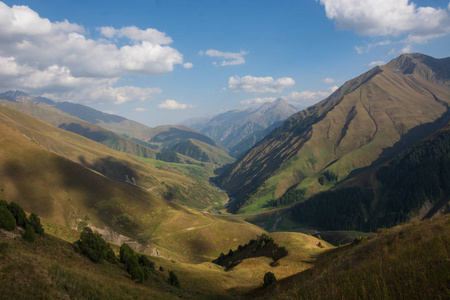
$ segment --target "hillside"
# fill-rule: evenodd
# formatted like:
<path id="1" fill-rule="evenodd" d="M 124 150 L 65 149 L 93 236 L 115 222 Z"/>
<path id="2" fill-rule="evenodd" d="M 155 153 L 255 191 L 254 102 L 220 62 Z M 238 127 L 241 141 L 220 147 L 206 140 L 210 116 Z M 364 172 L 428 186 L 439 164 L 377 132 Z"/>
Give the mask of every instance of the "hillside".
<path id="1" fill-rule="evenodd" d="M 116 150 L 128 152 L 142 157 L 141 152 L 147 157 L 154 157 L 155 152 L 145 148 L 157 149 L 162 150 L 184 140 L 191 139 L 196 139 L 223 150 L 224 148 L 206 136 L 188 127 L 179 125 L 165 125 L 152 128 L 140 123 L 123 117 L 102 112 L 87 106 L 66 101 L 62 102 L 56 102 L 46 98 L 40 97 L 35 97 L 21 91 L 8 91 L 0 94 L 0 99 L 5 99 L 16 103 L 14 104 L 3 102 L 5 104 L 22 111 L 47 122 L 57 127 L 62 126 L 67 130 L 77 133 L 109 146 Z M 40 110 L 31 104 L 40 104 Z M 64 116 L 70 120 L 61 121 Z M 44 113 L 43 109 L 49 111 Z M 25 102 L 29 106 L 23 105 Z"/>
<path id="2" fill-rule="evenodd" d="M 262 132 L 272 125 L 287 118 L 299 110 L 290 105 L 285 100 L 279 99 L 272 103 L 267 103 L 257 108 L 251 108 L 243 111 L 237 110 L 230 111 L 217 115 L 206 122 L 202 121 L 193 124 L 189 123 L 191 127 L 206 135 L 224 146 L 230 150 L 237 146 L 237 150 L 230 151 L 235 155 L 239 155 L 249 149 L 263 138 Z M 246 142 L 238 146 L 244 139 Z"/>
<path id="3" fill-rule="evenodd" d="M 381 67 L 377 67 L 358 77 L 347 82 L 330 96 L 317 104 L 291 117 L 225 171 L 216 181 L 223 188 L 235 199 L 230 206 L 231 211 L 251 212 L 261 210 L 268 201 L 279 198 L 289 188 L 305 189 L 308 196 L 330 188 L 338 181 L 342 181 L 353 175 L 355 170 L 387 161 L 413 142 L 421 139 L 440 127 L 448 120 L 447 112 L 450 101 L 449 72 L 450 58 L 436 59 L 420 54 L 405 54 Z M 335 181 L 323 181 L 319 179 L 327 172 L 337 178 Z"/>
<path id="4" fill-rule="evenodd" d="M 202 166 L 196 165 L 171 164 L 148 158 L 141 158 L 124 153 L 115 151 L 107 147 L 83 137 L 57 128 L 39 120 L 22 113 L 0 105 L 1 118 L 0 124 L 17 131 L 19 137 L 37 144 L 44 149 L 68 159 L 74 163 L 90 169 L 116 181 L 135 185 L 175 202 L 188 204 L 189 206 L 201 209 L 207 209 L 221 206 L 221 203 L 227 200 L 226 195 L 218 191 L 216 187 L 211 186 L 208 180 L 216 166 L 211 163 L 206 163 Z M 29 157 L 25 148 L 21 148 L 21 143 L 14 138 L 10 143 L 18 147 L 20 153 L 24 153 L 25 157 Z M 15 151 L 5 153 L 1 160 L 8 163 L 8 159 Z M 27 159 L 13 156 L 21 161 L 19 165 L 28 163 Z"/>
<path id="5" fill-rule="evenodd" d="M 265 289 L 258 289 L 246 295 L 247 298 L 270 299 L 375 299 L 446 299 L 450 294 L 450 263 L 449 259 L 450 247 L 450 216 L 445 216 L 422 222 L 403 225 L 387 230 L 382 231 L 368 240 L 363 239 L 353 245 L 347 245 L 324 253 L 318 257 L 314 267 L 310 269 L 280 281 Z"/>
<path id="6" fill-rule="evenodd" d="M 7 100 L 0 100 L 1 105 L 10 107 L 16 110 L 20 111 L 37 118 L 54 126 L 80 135 L 109 147 L 114 150 L 124 152 L 138 156 L 149 158 L 156 156 L 156 151 L 147 146 L 126 138 L 116 133 L 107 130 L 97 125 L 92 124 L 62 112 L 53 106 L 46 103 L 29 101 L 20 101 L 22 102 Z M 25 96 L 28 98 L 35 99 L 40 97 Z"/>

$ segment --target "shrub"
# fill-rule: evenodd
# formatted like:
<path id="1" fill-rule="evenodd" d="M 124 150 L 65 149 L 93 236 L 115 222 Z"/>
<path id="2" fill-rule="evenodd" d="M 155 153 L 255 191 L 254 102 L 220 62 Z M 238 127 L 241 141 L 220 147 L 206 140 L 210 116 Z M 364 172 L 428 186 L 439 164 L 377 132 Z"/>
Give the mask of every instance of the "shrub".
<path id="1" fill-rule="evenodd" d="M 174 272 L 173 271 L 169 271 L 169 274 L 168 283 L 173 286 L 179 288 L 180 286 L 180 284 L 178 278 Z"/>
<path id="2" fill-rule="evenodd" d="M 29 224 L 33 227 L 35 232 L 38 234 L 42 235 L 44 234 L 44 230 L 41 224 L 40 219 L 35 213 L 31 213 L 31 214 L 28 220 Z"/>
<path id="3" fill-rule="evenodd" d="M 109 247 L 107 248 L 109 248 L 107 252 L 106 259 L 109 262 L 113 264 L 117 264 L 118 263 L 118 259 L 114 252 L 108 244 Z"/>
<path id="4" fill-rule="evenodd" d="M 4 228 L 5 230 L 10 231 L 14 230 L 16 227 L 16 221 L 15 219 L 9 210 L 2 204 L 1 206 L 0 204 L 0 228 Z"/>
<path id="5" fill-rule="evenodd" d="M 159 271 L 164 272 L 164 269 L 161 265 L 159 268 Z"/>
<path id="6" fill-rule="evenodd" d="M 325 248 L 324 247 L 321 243 L 320 241 L 317 246 L 321 248 Z"/>
<path id="7" fill-rule="evenodd" d="M 11 213 L 15 219 L 16 221 L 17 226 L 20 226 L 25 227 L 26 223 L 27 220 L 26 215 L 22 207 L 18 204 L 14 202 L 12 202 L 8 205 L 8 209 Z"/>
<path id="8" fill-rule="evenodd" d="M 76 241 L 75 243 L 78 247 L 81 253 L 85 255 L 92 261 L 98 263 L 102 262 L 103 260 L 107 258 L 109 250 L 111 249 L 108 243 L 102 238 L 100 234 L 93 232 L 89 227 L 85 227 L 82 232 L 80 236 L 80 240 Z"/>
<path id="9" fill-rule="evenodd" d="M 147 273 L 144 274 L 144 272 L 140 267 L 138 258 L 135 254 L 133 250 L 128 244 L 125 243 L 121 245 L 120 252 L 120 262 L 125 264 L 125 266 L 127 271 L 131 276 L 133 280 L 137 280 L 140 283 L 142 283 L 144 279 L 148 278 L 148 270 L 144 271 Z"/>
<path id="10" fill-rule="evenodd" d="M 275 275 L 271 272 L 267 272 L 264 276 L 264 282 L 263 287 L 266 287 L 271 284 L 275 282 L 276 280 L 276 279 Z"/>
<path id="11" fill-rule="evenodd" d="M 25 232 L 23 236 L 24 240 L 28 241 L 29 242 L 34 242 L 36 239 L 36 234 L 33 227 L 29 224 L 27 223 L 25 226 Z"/>

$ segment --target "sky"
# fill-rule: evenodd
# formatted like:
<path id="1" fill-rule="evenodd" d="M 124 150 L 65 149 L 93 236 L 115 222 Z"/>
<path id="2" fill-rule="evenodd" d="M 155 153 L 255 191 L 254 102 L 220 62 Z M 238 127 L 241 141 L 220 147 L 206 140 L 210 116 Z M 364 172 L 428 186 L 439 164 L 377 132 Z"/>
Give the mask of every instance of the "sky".
<path id="1" fill-rule="evenodd" d="M 86 105 L 104 112 L 115 114 L 152 126 L 181 123 L 190 118 L 212 116 L 231 109 L 245 109 L 282 97 L 299 109 L 303 109 L 325 98 L 345 82 L 404 53 L 418 52 L 438 58 L 450 57 L 450 2 L 435 0 L 260 0 L 181 0 L 113 1 L 24 0 L 0 2 L 0 91 L 21 90 L 35 96 L 43 96 L 56 101 L 69 101 Z"/>

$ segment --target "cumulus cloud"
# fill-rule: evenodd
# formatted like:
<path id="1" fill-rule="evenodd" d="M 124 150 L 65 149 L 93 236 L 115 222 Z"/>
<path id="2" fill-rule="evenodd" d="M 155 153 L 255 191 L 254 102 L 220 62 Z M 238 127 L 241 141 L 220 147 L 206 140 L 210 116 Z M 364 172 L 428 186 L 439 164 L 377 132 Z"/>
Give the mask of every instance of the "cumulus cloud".
<path id="1" fill-rule="evenodd" d="M 242 77 L 237 76 L 233 76 L 229 78 L 228 86 L 233 92 L 237 92 L 243 90 L 248 93 L 278 93 L 282 92 L 284 88 L 291 87 L 295 85 L 295 81 L 289 77 L 285 77 L 277 79 L 270 77 L 255 77 L 249 75 Z"/>
<path id="2" fill-rule="evenodd" d="M 155 44 L 169 44 L 173 42 L 171 38 L 164 33 L 152 28 L 149 28 L 145 30 L 140 29 L 134 26 L 130 26 L 126 27 L 122 27 L 121 29 L 116 29 L 112 27 L 100 27 L 99 30 L 104 36 L 108 38 L 112 38 L 116 36 L 119 37 L 125 37 L 130 39 L 134 41 L 146 41 Z"/>
<path id="3" fill-rule="evenodd" d="M 73 100 L 81 99 L 86 102 L 92 101 L 121 103 L 152 98 L 154 94 L 160 93 L 161 89 L 148 89 L 133 87 L 115 87 L 121 76 L 136 74 L 146 76 L 163 74 L 173 71 L 175 65 L 183 63 L 183 55 L 169 45 L 173 40 L 165 34 L 155 29 L 150 28 L 143 30 L 133 26 L 116 29 L 112 27 L 101 27 L 100 31 L 106 39 L 90 39 L 83 26 L 65 20 L 61 22 L 52 22 L 48 19 L 42 18 L 34 11 L 27 6 L 8 6 L 0 1 L 0 88 L 5 89 L 15 88 L 35 93 L 45 93 L 54 95 L 54 99 Z M 129 44 L 123 41 L 118 45 L 117 38 L 128 38 Z M 189 67 L 193 64 L 185 63 L 183 67 Z"/>
<path id="4" fill-rule="evenodd" d="M 239 102 L 243 105 L 251 105 L 260 104 L 274 101 L 278 98 L 274 97 L 268 97 L 258 98 L 258 97 L 256 98 L 246 99 Z"/>
<path id="5" fill-rule="evenodd" d="M 330 95 L 334 92 L 340 87 L 337 86 L 328 87 L 326 91 L 305 91 L 297 92 L 295 91 L 284 97 L 283 98 L 291 103 L 300 107 L 307 107 L 316 103 L 321 100 L 322 100 Z"/>
<path id="6" fill-rule="evenodd" d="M 410 43 L 423 43 L 431 39 L 445 35 L 450 34 L 450 17 L 449 8 L 443 9 L 428 7 L 419 7 L 414 3 L 407 0 L 398 0 L 394 1 L 390 0 L 367 1 L 353 0 L 318 0 L 325 8 L 326 15 L 329 19 L 334 20 L 337 27 L 344 30 L 353 30 L 360 35 L 365 35 L 373 37 L 384 37 L 388 36 L 397 37 L 406 37 L 403 42 Z M 369 51 L 373 46 L 377 46 L 377 43 L 358 47 L 357 52 L 361 52 Z"/>
<path id="7" fill-rule="evenodd" d="M 327 77 L 327 78 L 322 79 L 322 83 L 323 82 L 327 84 L 329 84 L 338 82 L 342 81 L 339 79 L 335 79 Z"/>
<path id="8" fill-rule="evenodd" d="M 377 61 L 373 61 L 367 65 L 367 67 L 372 68 L 376 66 L 386 65 L 385 64 L 387 63 L 384 61 L 381 60 Z"/>
<path id="9" fill-rule="evenodd" d="M 193 67 L 193 64 L 189 62 L 185 63 L 184 62 L 183 66 L 185 69 L 189 69 Z"/>
<path id="10" fill-rule="evenodd" d="M 179 110 L 191 108 L 195 107 L 194 105 L 190 104 L 182 104 L 177 102 L 177 101 L 169 99 L 167 99 L 158 105 L 158 108 L 163 109 L 175 110 Z"/>
<path id="11" fill-rule="evenodd" d="M 244 55 L 248 54 L 249 53 L 245 51 L 235 52 L 223 52 L 218 50 L 210 49 L 204 52 L 202 51 L 199 52 L 200 55 L 206 55 L 210 57 L 213 57 L 222 58 L 223 60 L 219 62 L 213 62 L 214 65 L 224 66 L 237 65 L 244 64 L 245 62 Z"/>

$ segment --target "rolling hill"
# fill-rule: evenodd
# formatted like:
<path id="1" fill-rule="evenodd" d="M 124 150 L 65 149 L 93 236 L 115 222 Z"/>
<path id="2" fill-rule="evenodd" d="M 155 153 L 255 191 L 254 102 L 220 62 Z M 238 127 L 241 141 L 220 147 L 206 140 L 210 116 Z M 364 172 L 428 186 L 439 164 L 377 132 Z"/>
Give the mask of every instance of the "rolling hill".
<path id="1" fill-rule="evenodd" d="M 208 180 L 216 166 L 212 163 L 205 163 L 201 166 L 197 165 L 172 164 L 149 158 L 139 157 L 116 151 L 105 146 L 76 134 L 57 128 L 23 113 L 4 106 L 0 106 L 1 117 L 0 124 L 16 130 L 20 133 L 22 137 L 27 137 L 48 151 L 68 159 L 74 163 L 90 169 L 116 181 L 135 185 L 178 203 L 184 203 L 196 208 L 207 209 L 211 206 L 218 206 L 227 199 L 226 195 L 218 191 L 216 187 L 210 185 Z M 2 159 L 6 160 L 9 156 L 14 154 L 14 152 L 6 152 Z"/>
<path id="2" fill-rule="evenodd" d="M 150 149 L 163 150 L 180 142 L 189 139 L 195 139 L 215 147 L 221 150 L 225 150 L 225 148 L 206 136 L 188 127 L 180 125 L 165 125 L 152 128 L 138 122 L 119 116 L 105 113 L 84 105 L 68 102 L 56 102 L 43 97 L 35 97 L 21 91 L 8 91 L 0 94 L 0 99 L 4 99 L 15 103 L 1 102 L 5 105 L 7 105 L 36 117 L 53 125 L 84 136 L 106 145 L 116 150 L 123 151 L 140 156 L 149 157 L 155 157 L 156 152 Z"/>
<path id="3" fill-rule="evenodd" d="M 217 178 L 216 182 L 235 199 L 230 205 L 230 210 L 244 212 L 259 211 L 271 200 L 279 198 L 290 188 L 305 189 L 308 196 L 330 188 L 338 181 L 342 181 L 354 175 L 356 170 L 385 162 L 396 155 L 407 146 L 436 130 L 448 121 L 448 108 L 450 101 L 450 58 L 437 59 L 421 54 L 404 54 L 382 67 L 376 67 L 364 74 L 347 82 L 330 96 L 317 104 L 292 116 L 249 151 Z M 330 176 L 334 180 L 323 180 L 324 175 Z"/>

